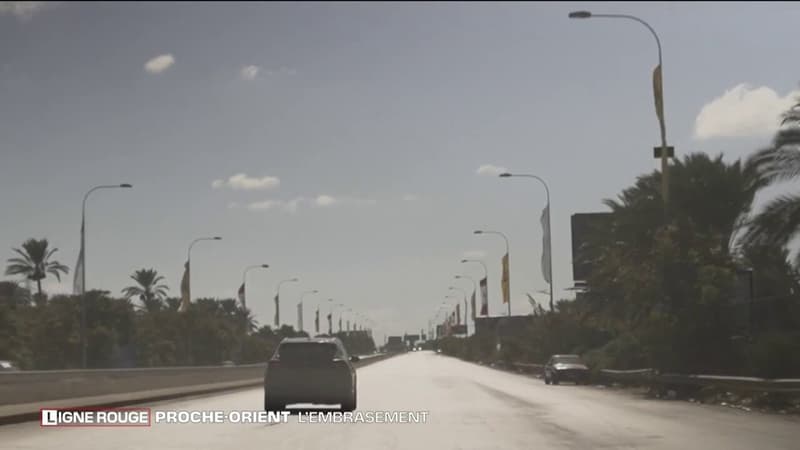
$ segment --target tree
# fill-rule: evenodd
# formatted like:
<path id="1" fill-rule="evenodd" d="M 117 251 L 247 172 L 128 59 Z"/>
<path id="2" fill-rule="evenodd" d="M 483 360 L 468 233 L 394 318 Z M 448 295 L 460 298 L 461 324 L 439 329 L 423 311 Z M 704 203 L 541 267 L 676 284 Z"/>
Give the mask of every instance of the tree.
<path id="1" fill-rule="evenodd" d="M 158 275 L 156 270 L 152 269 L 141 269 L 134 272 L 130 278 L 134 280 L 138 285 L 126 287 L 122 291 L 126 298 L 137 297 L 141 300 L 146 311 L 155 311 L 161 308 L 163 301 L 167 294 L 168 288 L 165 284 L 158 284 L 165 280 L 163 276 Z"/>
<path id="2" fill-rule="evenodd" d="M 20 256 L 8 259 L 8 265 L 6 269 L 6 275 L 23 275 L 30 280 L 37 282 L 38 298 L 43 299 L 41 282 L 49 274 L 55 276 L 60 283 L 60 275 L 69 273 L 68 267 L 56 261 L 49 260 L 59 248 L 54 248 L 50 249 L 47 239 L 41 239 L 39 240 L 31 238 L 24 242 L 21 250 L 17 248 L 12 249 Z"/>
<path id="3" fill-rule="evenodd" d="M 669 215 L 672 223 L 689 222 L 702 233 L 719 233 L 721 248 L 726 252 L 735 250 L 739 235 L 757 191 L 767 185 L 767 181 L 759 174 L 756 164 L 752 161 L 742 162 L 738 160 L 730 164 L 725 163 L 720 155 L 713 158 L 703 153 L 694 153 L 685 156 L 683 160 L 676 160 L 670 171 L 670 195 Z M 653 242 L 653 234 L 663 226 L 663 211 L 660 188 L 661 172 L 654 172 L 638 178 L 635 185 L 624 190 L 617 200 L 603 201 L 614 213 L 618 241 L 640 248 L 649 248 Z"/>
<path id="4" fill-rule="evenodd" d="M 784 114 L 782 123 L 770 146 L 755 153 L 750 160 L 767 186 L 800 178 L 800 102 Z M 784 247 L 800 233 L 800 193 L 780 195 L 768 203 L 761 213 L 752 220 L 745 238 L 749 243 L 772 244 Z M 795 262 L 795 266 L 800 266 L 800 257 Z"/>

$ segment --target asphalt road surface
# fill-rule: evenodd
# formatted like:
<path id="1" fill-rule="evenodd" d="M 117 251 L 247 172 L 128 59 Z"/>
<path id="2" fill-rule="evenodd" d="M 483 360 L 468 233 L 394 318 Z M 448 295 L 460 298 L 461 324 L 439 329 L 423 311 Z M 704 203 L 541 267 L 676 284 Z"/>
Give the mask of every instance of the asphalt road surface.
<path id="1" fill-rule="evenodd" d="M 740 411 L 721 407 L 697 405 L 684 402 L 648 400 L 592 387 L 567 385 L 547 386 L 540 380 L 490 369 L 429 352 L 414 352 L 358 369 L 358 411 L 428 411 L 427 423 L 387 424 L 352 423 L 342 424 L 299 423 L 296 414 L 286 424 L 156 424 L 149 428 L 74 428 L 42 429 L 37 422 L 0 427 L 0 447 L 4 449 L 115 450 L 138 449 L 284 449 L 288 450 L 349 449 L 476 449 L 638 449 L 800 449 L 800 422 L 797 418 Z M 262 389 L 251 390 L 152 404 L 153 410 L 261 410 L 263 401 Z"/>

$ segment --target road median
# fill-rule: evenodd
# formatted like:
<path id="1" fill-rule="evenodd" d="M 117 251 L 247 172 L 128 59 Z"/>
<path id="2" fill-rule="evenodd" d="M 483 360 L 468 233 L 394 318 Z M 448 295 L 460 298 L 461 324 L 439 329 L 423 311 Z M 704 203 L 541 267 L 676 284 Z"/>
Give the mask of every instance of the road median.
<path id="1" fill-rule="evenodd" d="M 43 371 L 27 371 L 0 373 L 0 425 L 38 420 L 40 407 L 64 408 L 71 407 L 114 407 L 155 402 L 192 396 L 224 392 L 260 386 L 263 382 L 265 363 L 230 367 L 209 366 L 205 367 L 188 367 Z M 387 359 L 391 354 L 364 355 L 353 366 L 360 368 Z"/>

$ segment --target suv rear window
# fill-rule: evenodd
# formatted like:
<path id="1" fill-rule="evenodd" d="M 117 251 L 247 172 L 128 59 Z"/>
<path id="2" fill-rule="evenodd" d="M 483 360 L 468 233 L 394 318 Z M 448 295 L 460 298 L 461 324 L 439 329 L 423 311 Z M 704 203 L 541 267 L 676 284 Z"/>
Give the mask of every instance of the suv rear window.
<path id="1" fill-rule="evenodd" d="M 281 344 L 278 350 L 278 358 L 282 361 L 331 361 L 337 356 L 338 350 L 337 346 L 332 343 L 287 343 Z"/>

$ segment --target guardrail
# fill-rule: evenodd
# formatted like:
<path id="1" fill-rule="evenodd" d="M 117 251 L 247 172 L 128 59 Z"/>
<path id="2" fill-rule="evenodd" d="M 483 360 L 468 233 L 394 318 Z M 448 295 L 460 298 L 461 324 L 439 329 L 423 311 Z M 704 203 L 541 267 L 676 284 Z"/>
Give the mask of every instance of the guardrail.
<path id="1" fill-rule="evenodd" d="M 104 369 L 0 372 L 0 424 L 37 420 L 39 407 L 63 407 L 118 406 L 233 390 L 262 385 L 266 363 L 235 366 L 168 367 L 160 368 Z M 358 368 L 389 358 L 391 354 L 359 355 L 360 360 L 352 364 Z"/>
<path id="2" fill-rule="evenodd" d="M 800 379 L 769 379 L 753 377 L 710 375 L 693 375 L 666 373 L 662 374 L 651 368 L 629 370 L 617 370 L 605 369 L 597 372 L 597 377 L 602 381 L 624 384 L 631 384 L 648 385 L 656 387 L 684 386 L 699 387 L 716 387 L 744 391 L 777 392 L 800 392 Z M 519 372 L 534 374 L 542 374 L 545 365 L 532 363 L 512 362 L 511 366 Z"/>

